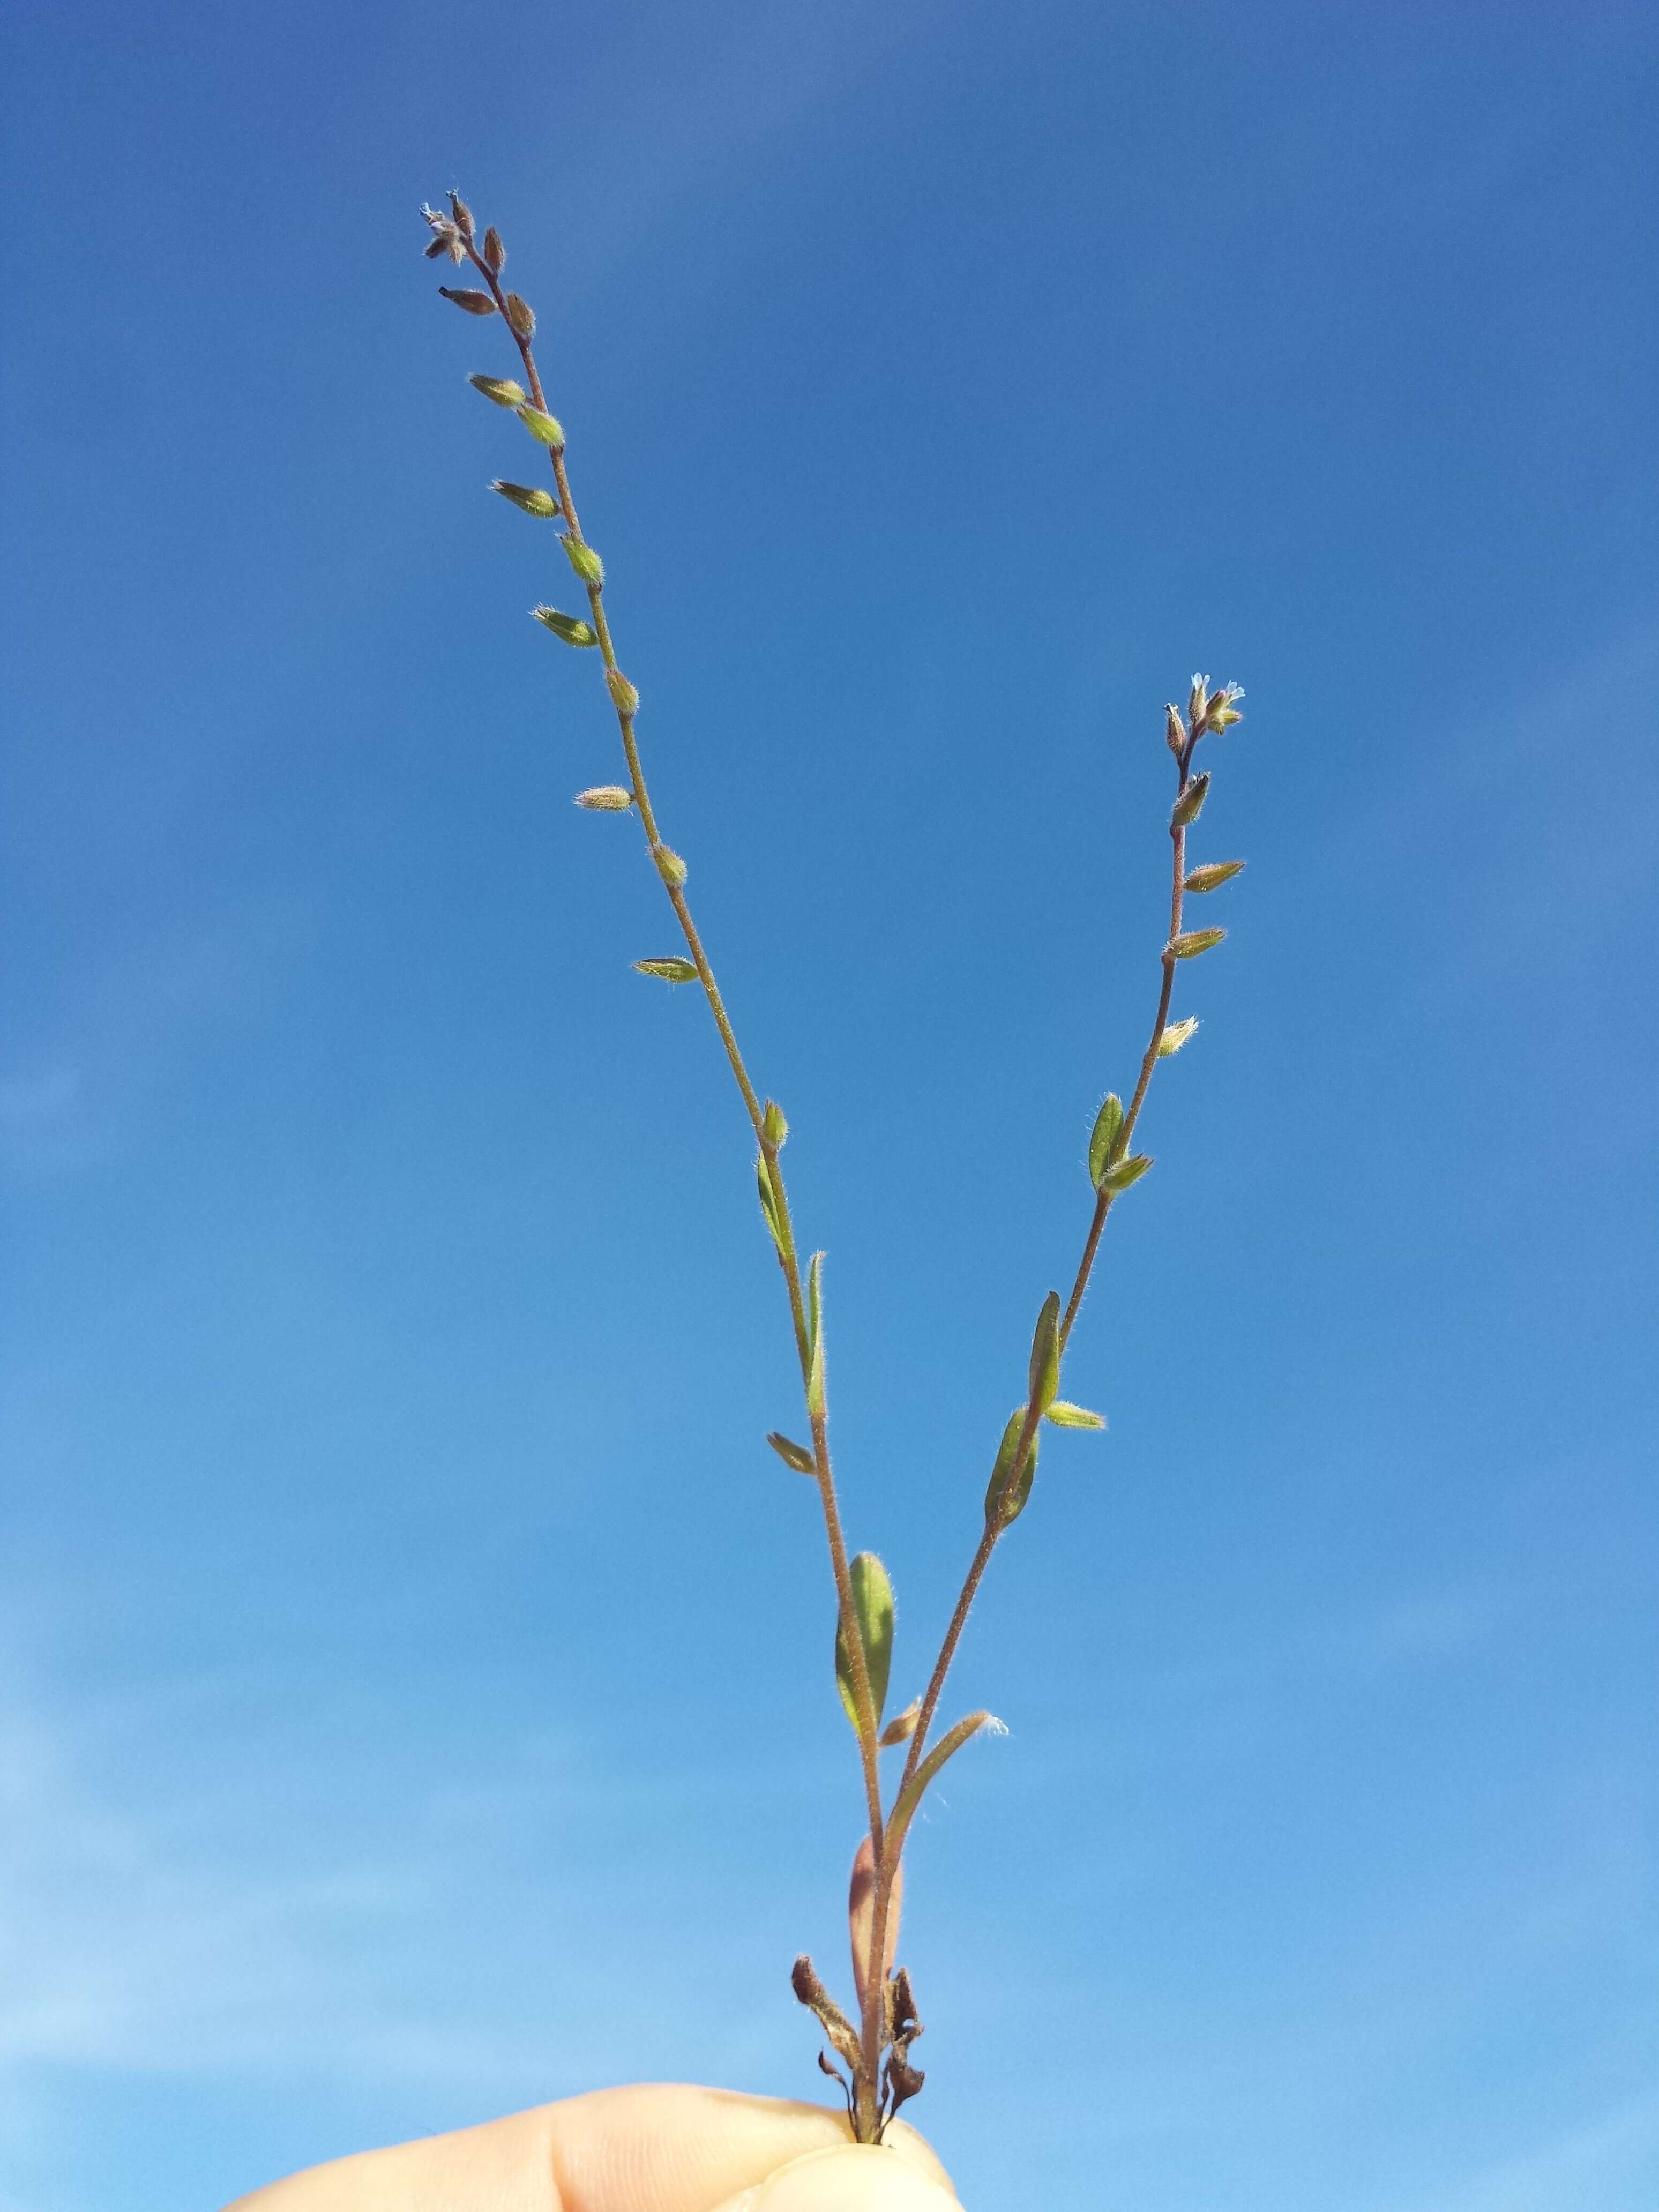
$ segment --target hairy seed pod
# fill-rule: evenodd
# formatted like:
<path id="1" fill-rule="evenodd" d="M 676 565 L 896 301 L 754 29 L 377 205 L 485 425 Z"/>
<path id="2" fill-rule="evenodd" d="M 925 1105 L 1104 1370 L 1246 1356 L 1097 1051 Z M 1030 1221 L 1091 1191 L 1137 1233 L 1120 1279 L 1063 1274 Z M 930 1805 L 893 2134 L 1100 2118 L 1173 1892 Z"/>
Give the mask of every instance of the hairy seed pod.
<path id="1" fill-rule="evenodd" d="M 636 688 L 618 669 L 611 668 L 606 671 L 606 683 L 614 705 L 621 714 L 630 717 L 638 710 L 640 696 Z"/>
<path id="2" fill-rule="evenodd" d="M 664 882 L 672 888 L 679 888 L 687 881 L 688 869 L 683 859 L 665 844 L 659 843 L 653 849 L 653 857 Z"/>
<path id="3" fill-rule="evenodd" d="M 540 605 L 532 611 L 533 617 L 554 635 L 568 645 L 576 647 L 593 647 L 599 644 L 598 634 L 586 621 L 566 615 L 550 606 Z"/>
<path id="4" fill-rule="evenodd" d="M 675 984 L 699 981 L 697 969 L 692 962 L 685 958 L 675 957 L 640 960 L 631 963 L 636 972 Z"/>
<path id="5" fill-rule="evenodd" d="M 488 293 L 477 289 L 441 286 L 439 293 L 465 312 L 479 317 L 493 315 L 496 312 L 494 301 Z"/>
<path id="6" fill-rule="evenodd" d="M 1187 959 L 1197 957 L 1220 944 L 1227 933 L 1221 927 L 1212 927 L 1200 930 L 1181 933 L 1170 939 L 1166 950 L 1175 959 Z"/>
<path id="7" fill-rule="evenodd" d="M 1175 1055 L 1196 1031 L 1199 1023 L 1196 1018 L 1188 1018 L 1166 1027 L 1160 1036 L 1158 1047 L 1158 1057 L 1167 1057 Z"/>
<path id="8" fill-rule="evenodd" d="M 604 562 L 598 553 L 584 542 L 567 534 L 561 540 L 572 568 L 583 582 L 595 588 L 602 586 L 605 578 Z"/>
<path id="9" fill-rule="evenodd" d="M 623 811 L 631 808 L 635 802 L 632 792 L 617 785 L 588 787 L 577 794 L 573 803 L 579 807 L 590 811 Z"/>
<path id="10" fill-rule="evenodd" d="M 527 343 L 533 337 L 536 324 L 535 313 L 522 297 L 515 293 L 510 293 L 506 295 L 504 312 L 509 325 L 517 337 Z"/>
<path id="11" fill-rule="evenodd" d="M 533 405 L 520 403 L 517 407 L 519 416 L 531 434 L 542 443 L 556 451 L 563 448 L 565 441 L 562 426 L 555 417 Z"/>
<path id="12" fill-rule="evenodd" d="M 474 234 L 474 220 L 471 210 L 454 191 L 451 191 L 447 195 L 455 225 L 465 239 L 471 240 Z"/>
<path id="13" fill-rule="evenodd" d="M 475 373 L 466 380 L 474 389 L 499 406 L 516 410 L 523 409 L 528 398 L 522 386 L 514 379 L 500 380 Z"/>
<path id="14" fill-rule="evenodd" d="M 506 252 L 503 242 L 498 231 L 492 226 L 486 231 L 483 250 L 483 258 L 492 274 L 499 275 L 505 264 Z"/>
<path id="15" fill-rule="evenodd" d="M 553 519 L 561 512 L 557 501 L 551 493 L 539 487 L 529 487 L 500 479 L 492 481 L 489 488 L 526 514 L 538 519 Z"/>
<path id="16" fill-rule="evenodd" d="M 1171 826 L 1176 829 L 1188 827 L 1197 819 L 1205 802 L 1210 782 L 1209 772 L 1206 772 L 1191 780 L 1179 798 L 1171 816 Z"/>

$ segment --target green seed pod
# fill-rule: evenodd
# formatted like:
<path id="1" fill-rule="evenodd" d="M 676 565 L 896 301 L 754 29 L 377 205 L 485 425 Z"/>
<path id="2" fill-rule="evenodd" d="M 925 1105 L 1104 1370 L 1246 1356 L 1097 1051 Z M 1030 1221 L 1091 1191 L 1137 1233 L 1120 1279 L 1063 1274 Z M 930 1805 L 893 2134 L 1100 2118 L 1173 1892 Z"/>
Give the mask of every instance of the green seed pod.
<path id="1" fill-rule="evenodd" d="M 594 588 L 602 586 L 605 578 L 604 564 L 597 552 L 582 541 L 567 534 L 560 540 L 574 571 L 583 582 Z"/>
<path id="2" fill-rule="evenodd" d="M 1240 873 L 1247 865 L 1242 860 L 1224 863 L 1205 864 L 1192 870 L 1184 879 L 1182 888 L 1185 892 L 1201 895 L 1212 891 Z"/>
<path id="3" fill-rule="evenodd" d="M 629 717 L 637 712 L 641 696 L 635 686 L 617 669 L 611 668 L 606 670 L 606 682 L 612 701 L 619 714 Z"/>
<path id="4" fill-rule="evenodd" d="M 764 1141 L 775 1149 L 781 1149 L 787 1138 L 788 1124 L 782 1110 L 776 1102 L 769 1098 L 765 1103 L 763 1118 L 763 1134 Z"/>
<path id="5" fill-rule="evenodd" d="M 1151 1155 L 1137 1154 L 1119 1161 L 1108 1169 L 1103 1177 L 1099 1187 L 1102 1192 L 1115 1195 L 1128 1188 L 1146 1174 L 1153 1164 Z"/>
<path id="6" fill-rule="evenodd" d="M 1225 930 L 1219 927 L 1211 927 L 1195 931 L 1183 932 L 1170 939 L 1166 949 L 1169 954 L 1178 959 L 1187 959 L 1197 957 L 1221 943 L 1226 935 Z"/>
<path id="7" fill-rule="evenodd" d="M 1124 1118 L 1122 1100 L 1115 1093 L 1109 1093 L 1099 1110 L 1090 1139 L 1088 1162 L 1091 1182 L 1098 1189 L 1103 1174 L 1115 1154 Z"/>
<path id="8" fill-rule="evenodd" d="M 561 512 L 557 501 L 551 493 L 539 487 L 530 487 L 500 479 L 491 481 L 489 488 L 526 514 L 539 519 L 553 519 Z"/>
<path id="9" fill-rule="evenodd" d="M 526 402 L 517 404 L 516 411 L 526 428 L 539 441 L 556 451 L 563 450 L 565 440 L 561 424 L 550 415 Z"/>
<path id="10" fill-rule="evenodd" d="M 1061 1304 L 1059 1291 L 1051 1291 L 1043 1303 L 1035 1329 L 1029 1368 L 1030 1399 L 1042 1413 L 1053 1403 L 1058 1390 L 1060 1360 L 1059 1333 Z"/>
<path id="11" fill-rule="evenodd" d="M 505 301 L 505 317 L 516 337 L 527 343 L 533 337 L 536 324 L 534 313 L 522 298 L 515 293 L 507 293 Z"/>
<path id="12" fill-rule="evenodd" d="M 686 865 L 681 857 L 664 844 L 659 843 L 653 848 L 653 857 L 664 882 L 672 888 L 678 888 L 686 882 L 688 875 Z"/>
<path id="13" fill-rule="evenodd" d="M 577 794 L 574 801 L 577 806 L 589 811 L 623 811 L 631 808 L 635 802 L 632 792 L 622 787 L 611 786 L 590 787 Z"/>
<path id="14" fill-rule="evenodd" d="M 1197 819 L 1206 797 L 1210 781 L 1209 773 L 1206 772 L 1191 780 L 1178 799 L 1171 817 L 1172 827 L 1178 829 L 1188 826 Z"/>
<path id="15" fill-rule="evenodd" d="M 879 1724 L 890 1680 L 895 1620 L 894 1594 L 885 1569 L 877 1554 L 861 1552 L 850 1563 L 854 1622 L 862 1647 L 876 1721 Z M 838 1626 L 836 1644 L 836 1677 L 842 1699 L 856 1731 L 860 1727 L 845 1623 Z"/>
<path id="16" fill-rule="evenodd" d="M 985 1497 L 985 1511 L 988 1526 L 1008 1526 L 1024 1510 L 1033 1482 L 1038 1457 L 1038 1435 L 1034 1430 L 1017 1486 L 1009 1487 L 1020 1438 L 1024 1428 L 1029 1408 L 1022 1405 L 1010 1416 L 1000 1442 Z"/>
<path id="17" fill-rule="evenodd" d="M 466 313 L 479 317 L 493 315 L 496 312 L 494 301 L 487 292 L 471 289 L 441 286 L 439 293 Z"/>
<path id="18" fill-rule="evenodd" d="M 541 605 L 532 610 L 533 617 L 552 633 L 570 646 L 579 647 L 593 647 L 599 642 L 597 632 L 584 620 L 566 615 L 550 606 Z"/>
<path id="19" fill-rule="evenodd" d="M 816 1474 L 816 1463 L 811 1452 L 780 1432 L 769 1432 L 765 1440 L 791 1469 L 802 1474 L 811 1475 Z"/>
<path id="20" fill-rule="evenodd" d="M 1175 1055 L 1196 1031 L 1199 1023 L 1196 1018 L 1188 1018 L 1182 1021 L 1167 1026 L 1160 1036 L 1158 1047 L 1158 1057 L 1167 1057 Z"/>
<path id="21" fill-rule="evenodd" d="M 499 275 L 505 264 L 506 252 L 503 242 L 499 233 L 493 226 L 486 230 L 483 250 L 483 258 L 492 274 Z"/>
<path id="22" fill-rule="evenodd" d="M 1108 1426 L 1103 1416 L 1077 1405 L 1056 1399 L 1047 1409 L 1046 1418 L 1055 1425 L 1064 1428 L 1103 1431 Z"/>
<path id="23" fill-rule="evenodd" d="M 473 388 L 497 405 L 517 411 L 526 404 L 527 396 L 522 386 L 513 379 L 499 380 L 479 374 L 469 375 L 467 380 Z"/>
<path id="24" fill-rule="evenodd" d="M 697 969 L 690 960 L 675 957 L 635 961 L 632 965 L 637 972 L 675 984 L 693 982 L 699 980 Z"/>

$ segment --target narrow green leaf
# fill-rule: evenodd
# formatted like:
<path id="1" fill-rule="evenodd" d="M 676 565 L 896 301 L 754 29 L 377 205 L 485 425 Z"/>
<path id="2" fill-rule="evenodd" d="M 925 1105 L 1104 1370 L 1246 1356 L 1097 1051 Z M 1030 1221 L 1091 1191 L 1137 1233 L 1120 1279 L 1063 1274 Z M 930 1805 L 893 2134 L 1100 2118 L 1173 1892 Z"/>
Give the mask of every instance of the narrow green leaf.
<path id="1" fill-rule="evenodd" d="M 1191 781 L 1178 799 L 1172 815 L 1172 826 L 1178 829 L 1188 826 L 1196 820 L 1204 805 L 1210 782 L 1210 774 L 1206 771 Z"/>
<path id="2" fill-rule="evenodd" d="M 573 570 L 584 583 L 594 587 L 604 585 L 605 574 L 603 561 L 596 551 L 582 541 L 566 534 L 560 539 Z"/>
<path id="3" fill-rule="evenodd" d="M 1011 1479 L 1029 1408 L 1022 1405 L 1011 1415 L 1004 1431 L 985 1496 L 985 1510 L 988 1525 L 1009 1525 L 1023 1511 L 1030 1496 L 1038 1457 L 1038 1433 L 1034 1430 L 1017 1485 L 1010 1488 Z"/>
<path id="4" fill-rule="evenodd" d="M 699 980 L 697 969 L 691 961 L 678 957 L 665 957 L 635 961 L 631 964 L 637 972 L 675 984 L 692 982 Z"/>
<path id="5" fill-rule="evenodd" d="M 890 1679 L 895 1620 L 893 1593 L 885 1568 L 876 1554 L 861 1552 L 849 1564 L 854 1622 L 862 1648 L 877 1724 L 880 1723 Z M 837 1682 L 842 1702 L 856 1731 L 860 1728 L 851 1661 L 842 1624 L 837 1630 L 836 1653 Z"/>
<path id="6" fill-rule="evenodd" d="M 816 1474 L 816 1463 L 811 1452 L 780 1432 L 769 1432 L 765 1440 L 792 1470 L 803 1474 L 812 1475 Z"/>
<path id="7" fill-rule="evenodd" d="M 539 605 L 532 611 L 534 617 L 561 640 L 572 647 L 596 647 L 599 642 L 597 632 L 585 620 L 568 616 L 550 606 Z"/>
<path id="8" fill-rule="evenodd" d="M 1223 863 L 1204 864 L 1192 870 L 1184 878 L 1182 889 L 1186 893 L 1204 894 L 1212 891 L 1237 875 L 1247 865 L 1243 860 Z"/>
<path id="9" fill-rule="evenodd" d="M 1100 1185 L 1103 1191 L 1116 1194 L 1128 1188 L 1149 1170 L 1153 1163 L 1152 1156 L 1135 1154 L 1117 1163 L 1107 1171 Z"/>
<path id="10" fill-rule="evenodd" d="M 955 1724 L 925 1758 L 896 1802 L 889 1823 L 889 1849 L 899 1850 L 923 1795 L 951 1758 L 982 1730 L 1006 1734 L 1005 1725 L 988 1711 L 978 1711 Z"/>
<path id="11" fill-rule="evenodd" d="M 1195 957 L 1221 943 L 1226 935 L 1225 929 L 1219 927 L 1210 927 L 1198 930 L 1181 933 L 1170 939 L 1165 950 L 1177 960 Z"/>
<path id="12" fill-rule="evenodd" d="M 1099 1110 L 1090 1140 L 1088 1157 L 1090 1177 L 1094 1187 L 1098 1190 L 1103 1175 L 1115 1155 L 1124 1119 L 1124 1109 L 1121 1098 L 1115 1093 L 1109 1093 Z"/>
<path id="13" fill-rule="evenodd" d="M 1187 1018 L 1182 1021 L 1168 1025 L 1160 1036 L 1158 1047 L 1158 1057 L 1174 1056 L 1195 1032 L 1200 1024 L 1196 1018 Z"/>
<path id="14" fill-rule="evenodd" d="M 1046 1417 L 1054 1425 L 1064 1428 L 1097 1430 L 1104 1430 L 1107 1425 L 1105 1418 L 1100 1414 L 1070 1402 L 1056 1399 L 1047 1409 Z"/>
<path id="15" fill-rule="evenodd" d="M 776 1194 L 764 1152 L 757 1155 L 756 1171 L 760 1206 L 768 1230 L 781 1258 L 784 1255 L 785 1247 L 781 1214 Z"/>
<path id="16" fill-rule="evenodd" d="M 821 1278 L 823 1255 L 822 1251 L 813 1255 L 809 1267 L 808 1286 L 808 1322 L 809 1366 L 806 1384 L 806 1400 L 809 1414 L 817 1420 L 823 1418 L 826 1405 Z"/>
<path id="17" fill-rule="evenodd" d="M 1059 1328 L 1061 1307 L 1059 1291 L 1051 1291 L 1043 1303 L 1035 1330 L 1029 1366 L 1030 1399 L 1040 1413 L 1047 1410 L 1057 1394 L 1060 1366 Z"/>

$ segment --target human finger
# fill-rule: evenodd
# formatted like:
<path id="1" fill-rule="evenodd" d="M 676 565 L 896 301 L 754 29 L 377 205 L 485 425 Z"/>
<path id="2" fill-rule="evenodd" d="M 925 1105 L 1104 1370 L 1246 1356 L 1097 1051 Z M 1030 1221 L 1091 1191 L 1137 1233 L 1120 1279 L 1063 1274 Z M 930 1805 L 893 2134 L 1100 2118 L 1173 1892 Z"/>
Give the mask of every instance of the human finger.
<path id="1" fill-rule="evenodd" d="M 728 2198 L 717 2212 L 962 2212 L 958 2203 L 930 2152 L 925 2164 L 896 2154 L 897 2145 L 871 2146 L 850 2144 L 805 2154 L 768 2178 Z"/>

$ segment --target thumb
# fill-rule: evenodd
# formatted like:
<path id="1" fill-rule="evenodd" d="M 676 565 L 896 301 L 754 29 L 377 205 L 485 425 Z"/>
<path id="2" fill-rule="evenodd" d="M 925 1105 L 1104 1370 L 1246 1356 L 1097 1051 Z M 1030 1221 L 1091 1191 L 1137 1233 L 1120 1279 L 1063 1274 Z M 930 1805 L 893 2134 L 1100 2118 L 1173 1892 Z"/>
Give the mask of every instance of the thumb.
<path id="1" fill-rule="evenodd" d="M 962 2212 L 957 2197 L 909 2159 L 892 2149 L 872 2146 L 847 2145 L 808 2154 L 778 2170 L 761 2184 L 727 2200 L 717 2212 Z"/>

